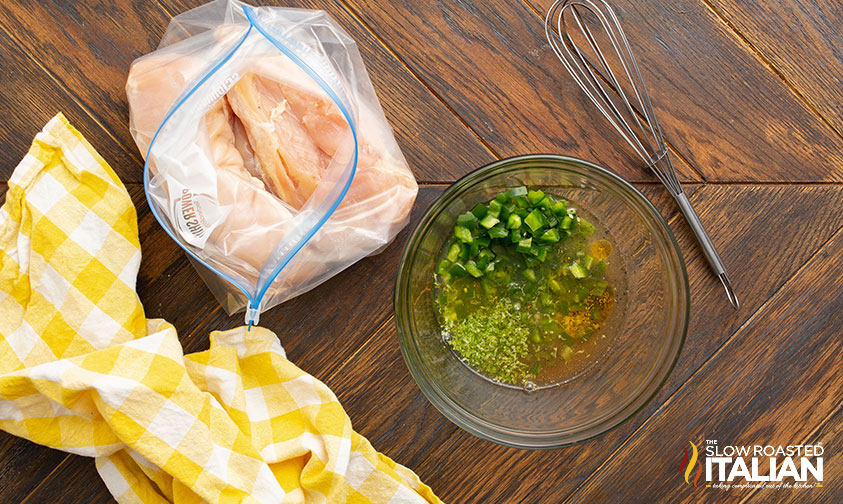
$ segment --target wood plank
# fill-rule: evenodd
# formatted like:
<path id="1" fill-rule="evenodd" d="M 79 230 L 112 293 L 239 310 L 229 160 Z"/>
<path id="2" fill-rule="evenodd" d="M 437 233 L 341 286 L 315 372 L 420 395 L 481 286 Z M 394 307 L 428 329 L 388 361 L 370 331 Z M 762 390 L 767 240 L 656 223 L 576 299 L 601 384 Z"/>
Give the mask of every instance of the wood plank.
<path id="1" fill-rule="evenodd" d="M 59 2 L 9 3 L 0 13 L 0 25 L 36 60 L 65 88 L 70 91 L 101 125 L 132 153 L 136 153 L 136 148 L 128 129 L 128 112 L 124 88 L 129 65 L 134 59 L 156 47 L 167 21 L 163 11 L 147 2 L 135 0 L 131 2 L 110 3 L 106 2 Z M 125 182 L 142 182 L 142 172 L 133 168 L 120 174 Z M 109 136 L 100 130 L 89 131 L 88 140 L 96 147 Z M 13 98 L 18 90 L 11 88 L 1 91 Z M 40 88 L 27 84 L 21 87 L 36 92 Z"/>
<path id="2" fill-rule="evenodd" d="M 49 476 L 53 470 L 68 454 L 44 447 L 2 431 L 0 431 L 0 483 L 0 500 L 13 503 L 20 502 L 44 480 L 49 480 Z"/>
<path id="3" fill-rule="evenodd" d="M 772 295 L 824 243 L 836 232 L 840 224 L 834 212 L 843 202 L 843 188 L 827 186 L 748 186 L 706 185 L 696 191 L 691 199 L 728 265 L 741 297 L 742 309 L 736 312 L 730 308 L 720 285 L 713 278 L 686 224 L 679 217 L 670 221 L 687 263 L 692 300 L 689 332 L 678 362 L 663 388 L 643 410 L 614 430 L 593 440 L 574 446 L 555 450 L 534 452 L 503 447 L 476 438 L 459 430 L 418 466 L 419 473 L 447 502 L 560 502 L 571 492 L 641 425 Z M 795 209 L 784 220 L 780 212 L 781 208 Z M 770 248 L 772 243 L 788 243 L 780 250 Z M 744 216 L 736 223 L 735 214 Z M 490 482 L 477 486 L 478 481 Z"/>
<path id="4" fill-rule="evenodd" d="M 840 75 L 843 70 L 843 36 L 839 27 L 843 21 L 843 4 L 833 0 L 793 0 L 761 3 L 744 0 L 702 0 L 713 8 L 767 61 L 772 64 L 776 71 L 834 127 L 838 133 L 843 133 L 843 95 L 840 85 Z"/>
<path id="5" fill-rule="evenodd" d="M 699 0 L 682 0 L 678 2 L 636 2 L 632 0 L 620 0 L 613 3 L 638 60 L 662 125 L 669 139 L 707 180 L 726 181 L 843 181 L 843 139 L 831 129 L 743 44 L 729 27 Z M 378 16 L 376 27 L 380 30 L 396 29 L 377 9 L 366 9 Z M 570 80 L 559 63 L 548 59 L 544 64 L 562 79 Z M 529 0 L 541 14 L 551 5 L 551 0 Z M 767 20 L 776 15 L 769 12 L 758 18 L 767 27 Z M 790 21 L 770 19 L 771 26 Z M 530 22 L 542 24 L 536 15 Z"/>
<path id="6" fill-rule="evenodd" d="M 388 120 L 392 126 L 397 140 L 419 182 L 434 182 L 453 181 L 472 170 L 495 159 L 493 155 L 468 128 L 463 125 L 406 67 L 395 55 L 391 53 L 367 30 L 337 2 L 326 0 L 292 0 L 283 2 L 283 7 L 325 10 L 330 14 L 355 40 Z M 179 13 L 203 4 L 206 0 L 160 0 L 171 13 Z M 278 6 L 278 2 L 271 0 L 248 1 L 252 5 L 265 5 Z"/>
<path id="7" fill-rule="evenodd" d="M 413 469 L 425 459 L 441 442 L 452 434 L 458 428 L 438 412 L 427 400 L 414 382 L 401 356 L 394 319 L 390 318 L 389 322 L 376 332 L 373 336 L 352 359 L 324 381 L 335 393 L 351 419 L 354 429 L 367 438 L 375 448 L 399 463 Z"/>
<path id="8" fill-rule="evenodd" d="M 478 134 L 502 156 L 539 152 L 563 153 L 596 161 L 633 180 L 640 181 L 654 178 L 631 153 L 608 123 L 602 118 L 570 79 L 563 78 L 563 70 L 546 43 L 543 26 L 531 9 L 521 2 L 493 1 L 487 2 L 374 2 L 347 0 L 346 4 L 406 62 Z M 680 161 L 676 166 L 683 179 L 700 180 L 694 170 Z"/>
<path id="9" fill-rule="evenodd" d="M 843 407 L 839 409 L 813 433 L 809 436 L 805 443 L 814 445 L 821 444 L 826 450 L 823 463 L 824 467 L 823 487 L 802 490 L 782 491 L 774 492 L 758 490 L 745 502 L 749 504 L 801 504 L 805 502 L 810 502 L 816 504 L 837 504 L 843 501 L 843 487 L 840 482 L 843 475 L 843 451 L 839 450 L 843 443 Z"/>
<path id="10" fill-rule="evenodd" d="M 73 502 L 90 504 L 111 503 L 116 502 L 97 473 L 94 460 L 90 458 L 73 455 L 69 455 L 46 480 L 20 503 L 33 504 L 50 502 L 55 503 Z"/>
<path id="11" fill-rule="evenodd" d="M 843 250 L 842 230 L 744 327 L 696 374 L 664 408 L 639 431 L 591 478 L 582 485 L 568 502 L 595 502 L 620 493 L 633 502 L 654 494 L 669 502 L 729 501 L 734 503 L 751 492 L 734 487 L 725 494 L 722 490 L 689 487 L 681 479 L 677 464 L 689 440 L 702 443 L 704 439 L 716 439 L 721 444 L 763 444 L 784 445 L 802 442 L 840 404 L 843 376 L 837 372 L 843 364 L 843 341 L 839 337 L 843 324 L 843 296 L 838 295 L 843 286 L 843 277 L 832 274 Z M 758 493 L 773 493 L 777 490 L 764 489 Z"/>
<path id="12" fill-rule="evenodd" d="M 113 138 L 105 134 L 99 126 L 64 88 L 49 77 L 9 36 L 4 30 L 0 29 L 0 67 L 3 71 L 0 75 L 0 109 L 6 111 L 0 125 L 0 142 L 3 146 L 0 156 L 0 181 L 6 181 L 28 150 L 34 137 L 57 112 L 62 111 L 72 124 L 91 140 L 100 153 L 111 165 L 120 177 L 127 180 L 136 179 L 140 169 L 137 161 Z"/>

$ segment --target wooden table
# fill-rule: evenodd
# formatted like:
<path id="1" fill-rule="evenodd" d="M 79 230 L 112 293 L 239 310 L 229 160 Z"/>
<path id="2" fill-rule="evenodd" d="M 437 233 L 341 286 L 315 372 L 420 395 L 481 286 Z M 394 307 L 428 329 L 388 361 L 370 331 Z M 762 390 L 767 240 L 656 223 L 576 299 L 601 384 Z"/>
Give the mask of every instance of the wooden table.
<path id="1" fill-rule="evenodd" d="M 446 420 L 424 399 L 400 357 L 393 318 L 392 293 L 398 259 L 408 229 L 381 255 L 363 260 L 320 287 L 264 314 L 261 323 L 277 332 L 291 360 L 326 383 L 339 395 L 355 426 L 376 448 L 415 471 L 449 503 L 672 502 L 843 503 L 843 279 L 839 265 L 843 250 L 843 34 L 843 7 L 836 0 L 696 0 L 615 2 L 640 62 L 690 198 L 720 250 L 743 304 L 734 312 L 710 271 L 688 227 L 665 192 L 593 110 L 561 68 L 544 39 L 542 14 L 551 0 L 419 1 L 295 0 L 284 4 L 328 10 L 355 37 L 399 142 L 421 186 L 410 229 L 446 185 L 481 164 L 510 155 L 538 152 L 564 153 L 602 163 L 635 183 L 667 217 L 687 262 L 691 289 L 691 319 L 687 339 L 676 367 L 655 399 L 627 422 L 595 440 L 563 449 L 533 452 L 502 447 L 471 436 Z M 165 317 L 179 329 L 186 352 L 207 348 L 209 331 L 240 325 L 242 316 L 228 317 L 218 306 L 185 257 L 154 220 L 143 197 L 141 158 L 129 133 L 124 85 L 131 60 L 155 48 L 170 16 L 202 2 L 187 0 L 91 2 L 7 2 L 0 12 L 0 144 L 0 180 L 6 181 L 34 136 L 52 115 L 62 110 L 116 169 L 138 206 L 143 254 L 138 288 L 149 317 Z M 824 487 L 802 490 L 719 490 L 686 484 L 679 469 L 684 447 L 709 438 L 729 444 L 824 444 Z M 0 502 L 107 502 L 111 499 L 89 459 L 58 452 L 0 433 Z"/>

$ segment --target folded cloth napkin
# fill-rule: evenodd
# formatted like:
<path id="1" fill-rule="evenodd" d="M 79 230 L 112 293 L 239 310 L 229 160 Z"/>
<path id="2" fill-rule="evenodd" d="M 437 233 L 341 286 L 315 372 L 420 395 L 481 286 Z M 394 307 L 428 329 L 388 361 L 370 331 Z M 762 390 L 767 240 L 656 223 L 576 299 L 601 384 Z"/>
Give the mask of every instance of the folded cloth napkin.
<path id="1" fill-rule="evenodd" d="M 119 502 L 322 503 L 412 503 L 441 502 L 412 472 L 375 451 L 366 439 L 356 433 L 334 394 L 326 386 L 289 362 L 274 333 L 259 327 L 211 333 L 209 351 L 184 355 L 174 327 L 162 320 L 147 320 L 134 287 L 141 257 L 135 209 L 121 181 L 85 139 L 60 113 L 45 126 L 12 176 L 0 217 L 0 428 L 46 446 L 95 458 L 97 469 L 111 493 Z"/>

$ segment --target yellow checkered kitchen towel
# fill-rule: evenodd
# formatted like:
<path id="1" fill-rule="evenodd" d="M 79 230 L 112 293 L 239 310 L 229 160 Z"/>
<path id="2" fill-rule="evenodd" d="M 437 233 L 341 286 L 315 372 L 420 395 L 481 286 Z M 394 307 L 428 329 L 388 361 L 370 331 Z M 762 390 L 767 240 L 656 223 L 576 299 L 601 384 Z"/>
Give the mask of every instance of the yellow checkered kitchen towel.
<path id="1" fill-rule="evenodd" d="M 0 218 L 0 427 L 8 432 L 57 449 L 96 458 L 98 472 L 119 502 L 382 503 L 440 502 L 414 473 L 375 451 L 366 439 L 354 432 L 345 412 L 329 388 L 288 361 L 274 333 L 262 328 L 211 333 L 209 351 L 184 355 L 174 328 L 163 320 L 147 320 L 134 287 L 141 258 L 135 210 L 121 180 L 60 113 L 38 134 L 30 150 L 12 176 Z"/>

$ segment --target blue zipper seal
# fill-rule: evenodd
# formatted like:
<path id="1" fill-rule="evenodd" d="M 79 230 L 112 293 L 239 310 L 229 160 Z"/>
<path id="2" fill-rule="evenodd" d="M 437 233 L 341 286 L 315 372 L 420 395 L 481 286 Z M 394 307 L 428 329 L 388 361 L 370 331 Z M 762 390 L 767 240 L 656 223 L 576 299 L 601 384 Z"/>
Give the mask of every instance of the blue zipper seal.
<path id="1" fill-rule="evenodd" d="M 268 289 L 283 269 L 312 238 L 331 216 L 335 211 L 348 192 L 356 172 L 359 153 L 359 144 L 356 128 L 350 112 L 334 90 L 309 64 L 267 32 L 259 23 L 254 14 L 255 8 L 248 5 L 242 5 L 243 12 L 250 24 L 247 31 L 230 52 L 219 61 L 191 88 L 181 96 L 167 114 L 151 140 L 144 165 L 144 188 L 150 209 L 169 236 L 193 258 L 205 267 L 240 290 L 248 299 L 245 320 L 249 330 L 259 322 L 262 301 Z M 169 224 L 160 214 L 149 192 L 149 163 L 152 147 L 167 122 L 180 107 L 188 99 L 215 73 L 234 55 L 250 35 L 253 28 L 307 73 L 328 95 L 336 104 L 349 126 L 354 140 L 354 156 L 344 171 L 351 171 L 338 194 L 335 187 L 317 208 L 318 209 L 335 194 L 334 200 L 314 224 L 309 217 L 320 212 L 314 211 L 287 236 L 296 236 L 301 228 L 310 227 L 265 279 L 262 283 L 258 282 L 254 296 L 235 279 L 212 266 L 183 244 Z M 276 250 L 286 244 L 286 237 L 276 248 Z"/>

